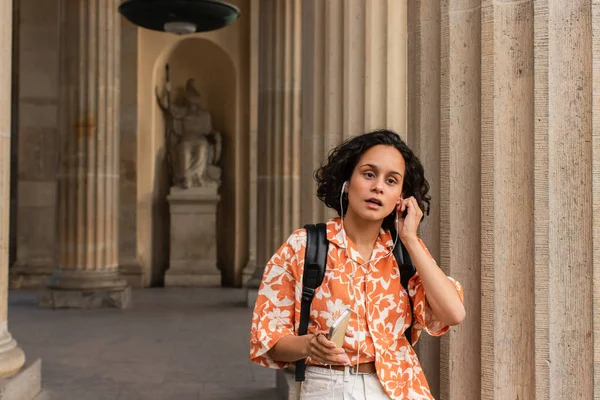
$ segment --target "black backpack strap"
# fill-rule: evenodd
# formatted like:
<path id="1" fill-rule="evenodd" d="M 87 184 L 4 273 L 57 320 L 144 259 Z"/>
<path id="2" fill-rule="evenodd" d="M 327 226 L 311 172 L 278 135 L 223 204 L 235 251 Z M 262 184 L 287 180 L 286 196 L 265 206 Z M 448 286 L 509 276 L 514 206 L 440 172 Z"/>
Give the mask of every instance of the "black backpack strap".
<path id="1" fill-rule="evenodd" d="M 307 239 L 302 282 L 302 293 L 300 317 L 298 336 L 307 334 L 310 317 L 310 310 L 312 301 L 316 290 L 322 283 L 326 267 L 328 244 L 326 228 L 326 224 L 320 223 L 315 225 L 311 224 L 305 225 Z M 297 360 L 295 372 L 297 382 L 301 382 L 305 380 L 305 375 L 306 359 Z"/>
<path id="2" fill-rule="evenodd" d="M 414 322 L 414 311 L 413 304 L 408 291 L 408 282 L 414 275 L 416 271 L 409 254 L 407 250 L 399 239 L 393 251 L 395 257 L 399 268 L 401 279 L 401 283 L 407 294 L 410 306 L 411 314 L 411 325 L 405 330 L 405 335 L 410 345 L 412 345 L 412 326 Z M 392 232 L 392 237 L 395 237 L 395 232 Z"/>

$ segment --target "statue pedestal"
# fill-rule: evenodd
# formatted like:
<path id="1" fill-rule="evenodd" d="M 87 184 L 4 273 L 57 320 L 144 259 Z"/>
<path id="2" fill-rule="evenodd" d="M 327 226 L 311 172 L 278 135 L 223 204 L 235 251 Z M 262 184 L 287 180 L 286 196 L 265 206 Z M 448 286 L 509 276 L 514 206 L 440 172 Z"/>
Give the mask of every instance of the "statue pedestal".
<path id="1" fill-rule="evenodd" d="M 217 192 L 217 188 L 202 187 L 185 189 L 173 186 L 167 199 L 170 205 L 170 264 L 165 276 L 165 287 L 172 287 L 176 286 L 199 287 L 221 286 L 221 273 L 217 267 L 217 249 L 216 220 L 217 207 L 220 197 Z"/>

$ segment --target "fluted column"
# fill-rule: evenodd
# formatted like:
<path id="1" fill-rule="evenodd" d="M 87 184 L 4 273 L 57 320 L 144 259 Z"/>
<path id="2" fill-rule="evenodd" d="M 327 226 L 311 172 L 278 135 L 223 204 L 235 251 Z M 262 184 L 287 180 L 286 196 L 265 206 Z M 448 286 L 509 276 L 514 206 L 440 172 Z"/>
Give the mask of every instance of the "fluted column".
<path id="1" fill-rule="evenodd" d="M 395 0 L 305 0 L 302 4 L 302 128 L 301 221 L 305 223 L 322 221 L 333 214 L 316 197 L 316 188 L 312 173 L 326 160 L 328 152 L 346 138 L 378 128 L 388 128 L 396 131 L 406 138 L 407 122 L 407 2 Z"/>
<path id="2" fill-rule="evenodd" d="M 48 290 L 40 297 L 40 305 L 50 307 L 80 307 L 85 308 L 106 306 L 123 307 L 129 302 L 130 291 L 125 281 L 120 278 L 118 272 L 119 138 L 120 18 L 117 10 L 118 0 L 91 1 L 79 0 L 63 0 L 60 5 L 60 83 L 59 126 L 60 140 L 58 178 L 58 205 L 57 266 L 47 284 Z"/>
<path id="3" fill-rule="evenodd" d="M 480 110 L 481 40 L 480 28 L 481 24 L 480 0 L 443 0 L 441 4 L 441 36 L 440 156 L 440 264 L 447 274 L 459 280 L 463 285 L 465 293 L 465 306 L 468 316 L 464 323 L 453 329 L 441 339 L 440 360 L 440 399 L 475 399 L 480 397 L 480 386 L 477 378 L 481 372 L 478 350 L 480 346 L 480 273 L 481 267 L 480 206 L 480 142 L 481 114 Z"/>
<path id="4" fill-rule="evenodd" d="M 250 11 L 249 15 L 250 23 L 250 73 L 249 96 L 250 109 L 249 122 L 249 174 L 248 207 L 250 211 L 248 218 L 249 234 L 248 247 L 248 258 L 242 273 L 242 283 L 248 287 L 248 284 L 256 286 L 257 279 L 254 275 L 256 271 L 257 261 L 257 237 L 256 233 L 258 229 L 257 208 L 258 210 L 257 195 L 258 197 L 257 186 L 258 176 L 257 169 L 258 161 L 260 156 L 257 151 L 258 141 L 258 126 L 259 92 L 260 55 L 261 43 L 260 39 L 261 29 L 261 15 L 260 2 L 254 1 L 250 3 Z"/>
<path id="5" fill-rule="evenodd" d="M 440 36 L 441 30 L 441 6 L 439 0 L 419 0 L 408 2 L 408 43 L 409 47 L 408 70 L 409 79 L 407 83 L 409 100 L 408 105 L 408 143 L 420 159 L 424 167 L 427 179 L 430 185 L 431 203 L 430 215 L 425 218 L 420 227 L 420 235 L 434 258 L 440 261 L 440 99 L 441 91 L 440 80 L 441 62 L 440 58 L 441 44 Z M 435 398 L 440 398 L 440 339 L 423 334 L 416 346 L 416 350 L 428 381 L 431 391 Z"/>
<path id="6" fill-rule="evenodd" d="M 481 339 L 480 258 L 480 153 L 480 129 L 481 23 L 480 0 L 457 1 L 417 0 L 409 3 L 409 98 L 408 141 L 423 163 L 432 198 L 431 212 L 421 225 L 420 234 L 443 270 L 464 284 L 467 319 L 441 338 L 421 337 L 417 350 L 433 394 L 439 399 L 475 399 L 480 397 L 481 388 L 480 379 L 481 364 L 479 351 Z"/>
<path id="7" fill-rule="evenodd" d="M 598 83 L 600 76 L 600 53 L 599 42 L 600 4 L 587 0 L 574 0 L 567 2 L 543 0 L 534 2 L 535 22 L 534 26 L 535 94 L 535 151 L 534 155 L 535 195 L 535 282 L 532 288 L 535 292 L 535 399 L 600 399 L 599 373 L 600 331 L 598 308 L 600 301 L 598 279 L 600 275 L 600 169 L 600 117 Z"/>
<path id="8" fill-rule="evenodd" d="M 482 107 L 481 130 L 481 217 L 481 260 L 482 264 L 481 285 L 481 335 L 482 399 L 535 398 L 534 345 L 534 223 L 533 219 L 534 179 L 533 159 L 534 141 L 533 134 L 534 124 L 533 1 L 496 2 L 485 0 L 482 4 L 482 28 L 481 42 L 482 50 L 481 103 Z"/>
<path id="9" fill-rule="evenodd" d="M 8 298 L 8 252 L 9 244 L 10 192 L 11 124 L 11 88 L 12 18 L 12 0 L 0 0 L 0 85 L 3 89 L 0 93 L 0 378 L 8 377 L 17 373 L 24 364 L 25 358 L 23 351 L 18 347 L 16 342 L 8 331 L 7 320 Z"/>
<path id="10" fill-rule="evenodd" d="M 592 90 L 592 103 L 594 110 L 592 116 L 591 150 L 592 168 L 592 244 L 592 254 L 593 298 L 592 305 L 593 313 L 592 317 L 593 329 L 593 398 L 600 399 L 600 313 L 596 312 L 600 309 L 600 274 L 600 112 L 597 108 L 600 104 L 600 23 L 600 3 L 594 2 L 591 7 L 592 23 L 592 74 L 591 78 Z M 543 361 L 541 357 L 536 358 L 536 364 Z"/>
<path id="11" fill-rule="evenodd" d="M 440 51 L 436 47 L 435 4 L 422 0 L 414 2 L 409 10 L 411 55 L 409 90 L 411 115 L 409 136 L 428 169 L 440 158 L 440 250 L 442 267 L 464 284 L 467 320 L 442 339 L 440 354 L 440 399 L 530 399 L 600 398 L 600 318 L 595 310 L 600 308 L 600 211 L 600 112 L 600 79 L 600 3 L 582 0 L 565 3 L 556 1 L 512 1 L 448 0 L 440 2 Z M 439 152 L 435 144 L 438 64 L 440 81 Z M 422 233 L 435 238 L 435 230 L 424 224 Z"/>
<path id="12" fill-rule="evenodd" d="M 257 288 L 267 261 L 282 243 L 300 224 L 300 194 L 299 179 L 301 158 L 300 147 L 300 59 L 301 39 L 300 34 L 301 0 L 261 0 L 260 5 L 260 63 L 258 87 L 258 104 L 257 159 L 257 212 L 256 253 L 257 265 L 253 276 L 247 284 L 252 288 Z"/>

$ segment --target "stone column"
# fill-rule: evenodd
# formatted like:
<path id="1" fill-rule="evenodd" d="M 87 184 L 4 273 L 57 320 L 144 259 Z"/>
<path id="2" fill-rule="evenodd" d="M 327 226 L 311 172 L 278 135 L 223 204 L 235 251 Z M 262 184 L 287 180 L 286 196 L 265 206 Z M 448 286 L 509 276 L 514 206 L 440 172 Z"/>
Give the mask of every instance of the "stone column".
<path id="1" fill-rule="evenodd" d="M 258 141 L 259 78 L 260 66 L 260 35 L 261 31 L 260 2 L 254 0 L 250 5 L 249 20 L 250 18 L 250 74 L 249 97 L 250 108 L 249 123 L 249 174 L 250 178 L 248 183 L 249 189 L 248 204 L 250 212 L 248 217 L 249 233 L 249 240 L 248 259 L 245 267 L 242 273 L 242 283 L 247 286 L 247 284 L 252 278 L 256 270 L 257 250 L 257 241 L 256 234 L 258 227 L 258 220 L 256 211 L 258 207 L 257 200 L 257 167 L 259 156 L 257 151 Z M 254 285 L 256 285 L 256 279 L 254 279 Z"/>
<path id="2" fill-rule="evenodd" d="M 535 399 L 600 399 L 600 317 L 598 311 L 600 304 L 599 286 L 600 268 L 600 98 L 599 86 L 600 48 L 600 6 L 597 1 L 575 0 L 563 2 L 545 0 L 534 2 L 534 46 L 535 78 L 534 116 L 535 148 L 533 167 L 535 179 L 535 224 L 534 251 L 535 279 L 531 286 L 535 293 L 534 322 L 535 360 Z"/>
<path id="3" fill-rule="evenodd" d="M 300 164 L 301 160 L 300 143 L 300 35 L 301 0 L 262 0 L 260 4 L 260 64 L 258 87 L 257 177 L 257 199 L 256 268 L 252 277 L 247 284 L 251 289 L 249 296 L 249 305 L 253 306 L 253 296 L 260 282 L 265 265 L 271 256 L 283 242 L 300 224 Z"/>
<path id="4" fill-rule="evenodd" d="M 41 365 L 39 360 L 22 369 L 25 362 L 25 354 L 8 331 L 7 313 L 8 309 L 8 258 L 9 236 L 10 202 L 10 171 L 11 149 L 11 102 L 12 24 L 13 19 L 12 8 L 12 0 L 0 0 L 0 85 L 4 90 L 0 91 L 0 399 L 13 398 L 28 400 L 33 399 L 40 392 L 40 373 Z"/>
<path id="5" fill-rule="evenodd" d="M 40 296 L 40 305 L 55 308 L 64 307 L 87 308 L 107 306 L 125 308 L 130 298 L 130 289 L 118 272 L 119 149 L 120 16 L 117 11 L 118 0 L 96 2 L 63 0 L 60 5 L 60 67 L 59 144 L 57 266 L 47 284 L 47 290 Z"/>
<path id="6" fill-rule="evenodd" d="M 481 15 L 481 67 L 481 247 L 481 399 L 535 398 L 534 337 L 535 333 L 534 312 L 536 305 L 534 294 L 534 167 L 534 125 L 533 2 L 503 2 L 483 1 Z M 590 398 L 585 396 L 574 396 L 566 394 L 557 398 Z M 454 255 L 458 261 L 460 256 L 458 252 Z"/>
<path id="7" fill-rule="evenodd" d="M 419 0 L 408 2 L 408 43 L 410 56 L 408 60 L 408 95 L 410 100 L 408 104 L 408 143 L 420 159 L 424 167 L 427 179 L 430 185 L 431 205 L 430 215 L 425 218 L 420 227 L 420 235 L 434 258 L 440 260 L 440 139 L 440 128 L 441 62 L 440 58 L 441 44 L 441 6 L 439 0 Z M 435 398 L 440 398 L 440 339 L 423 334 L 417 343 L 416 350 L 428 381 L 431 391 Z"/>
<path id="8" fill-rule="evenodd" d="M 440 257 L 438 261 L 447 274 L 459 280 L 464 285 L 467 312 L 469 316 L 467 320 L 442 338 L 440 353 L 440 398 L 457 399 L 475 399 L 480 397 L 480 385 L 476 378 L 480 373 L 480 359 L 477 351 L 480 341 L 480 253 L 480 146 L 480 70 L 481 66 L 480 35 L 481 18 L 480 9 L 480 0 L 459 1 L 447 0 L 441 2 L 441 49 L 440 170 Z"/>
<path id="9" fill-rule="evenodd" d="M 19 371 L 23 365 L 25 360 L 24 354 L 10 334 L 7 326 L 8 270 L 9 225 L 10 211 L 9 207 L 10 199 L 10 166 L 11 132 L 11 85 L 12 39 L 12 0 L 1 0 L 0 5 L 0 85 L 4 90 L 0 91 L 0 378 L 13 375 Z"/>
<path id="10" fill-rule="evenodd" d="M 454 328 L 440 340 L 424 336 L 417 347 L 418 353 L 435 398 L 448 399 L 479 398 L 481 389 L 479 377 L 481 363 L 478 349 L 481 339 L 480 302 L 480 209 L 480 132 L 481 118 L 480 109 L 481 19 L 480 0 L 458 1 L 450 0 L 440 1 L 420 0 L 409 3 L 409 120 L 408 143 L 417 153 L 423 163 L 431 188 L 432 203 L 431 213 L 422 224 L 420 233 L 443 270 L 460 281 L 465 289 L 465 305 L 468 317 L 460 326 Z"/>
<path id="11" fill-rule="evenodd" d="M 120 273 L 134 289 L 144 287 L 144 272 L 139 258 L 138 247 L 137 223 L 138 213 L 138 181 L 137 177 L 138 161 L 138 135 L 137 131 L 138 117 L 137 109 L 138 61 L 138 28 L 122 17 L 121 24 L 121 37 L 120 100 L 119 104 L 120 116 L 120 132 L 119 145 L 120 149 L 119 220 L 119 269 Z"/>

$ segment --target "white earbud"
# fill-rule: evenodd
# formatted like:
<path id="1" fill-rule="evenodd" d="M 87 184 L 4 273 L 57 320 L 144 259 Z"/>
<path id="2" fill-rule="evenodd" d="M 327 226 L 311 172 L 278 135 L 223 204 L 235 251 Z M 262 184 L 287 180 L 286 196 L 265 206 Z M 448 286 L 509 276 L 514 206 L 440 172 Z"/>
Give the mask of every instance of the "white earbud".
<path id="1" fill-rule="evenodd" d="M 342 186 L 342 189 L 341 190 L 343 195 L 345 189 L 347 185 L 347 181 L 345 181 Z"/>

